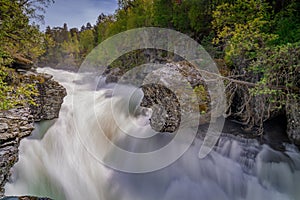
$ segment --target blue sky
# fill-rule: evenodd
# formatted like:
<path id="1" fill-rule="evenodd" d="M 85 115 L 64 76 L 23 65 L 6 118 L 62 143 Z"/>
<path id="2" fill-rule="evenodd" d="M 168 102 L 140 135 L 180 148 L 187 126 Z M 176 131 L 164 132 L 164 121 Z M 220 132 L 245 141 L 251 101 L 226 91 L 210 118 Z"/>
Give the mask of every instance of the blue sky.
<path id="1" fill-rule="evenodd" d="M 64 22 L 68 24 L 68 28 L 72 28 L 75 27 L 79 28 L 89 22 L 93 25 L 96 21 L 98 16 L 102 12 L 106 14 L 113 13 L 117 7 L 117 0 L 55 0 L 55 3 L 50 5 L 46 10 L 45 17 L 45 24 L 41 25 L 42 31 L 48 25 L 52 27 L 59 26 L 63 26 Z"/>

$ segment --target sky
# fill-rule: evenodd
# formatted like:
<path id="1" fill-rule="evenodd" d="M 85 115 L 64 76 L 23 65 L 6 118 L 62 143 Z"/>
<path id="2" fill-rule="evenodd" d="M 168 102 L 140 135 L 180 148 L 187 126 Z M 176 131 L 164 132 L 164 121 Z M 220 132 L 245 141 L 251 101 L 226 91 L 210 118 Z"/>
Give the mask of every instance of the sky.
<path id="1" fill-rule="evenodd" d="M 97 18 L 102 12 L 106 14 L 113 14 L 117 7 L 117 0 L 55 0 L 55 3 L 50 5 L 46 10 L 45 17 L 45 24 L 40 25 L 42 30 L 47 26 L 53 27 L 58 26 L 62 27 L 65 22 L 68 26 L 69 29 L 75 27 L 80 29 L 81 25 L 86 25 L 87 22 L 90 22 L 92 25 L 96 23 Z"/>

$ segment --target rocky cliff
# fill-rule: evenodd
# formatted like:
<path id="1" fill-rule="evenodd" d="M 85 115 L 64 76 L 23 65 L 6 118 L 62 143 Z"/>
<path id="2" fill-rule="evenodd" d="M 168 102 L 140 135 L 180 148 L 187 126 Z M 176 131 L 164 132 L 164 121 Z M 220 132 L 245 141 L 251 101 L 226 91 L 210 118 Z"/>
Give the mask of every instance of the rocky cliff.
<path id="1" fill-rule="evenodd" d="M 25 137 L 31 134 L 34 127 L 33 122 L 33 117 L 30 113 L 29 108 L 16 108 L 18 109 L 13 109 L 6 111 L 0 112 L 0 194 L 5 193 L 3 188 L 10 175 L 10 169 L 18 160 L 18 148 L 21 138 Z"/>
<path id="2" fill-rule="evenodd" d="M 286 107 L 287 119 L 287 133 L 291 141 L 297 145 L 300 146 L 300 104 L 300 99 L 293 99 L 288 102 Z"/>
<path id="3" fill-rule="evenodd" d="M 45 74 L 32 74 L 27 77 L 27 81 L 29 82 L 31 81 L 35 82 L 39 95 L 35 97 L 35 101 L 37 105 L 31 105 L 30 107 L 31 113 L 33 116 L 35 121 L 48 120 L 50 120 L 58 117 L 60 108 L 61 108 L 61 104 L 63 103 L 63 98 L 67 95 L 66 90 L 66 89 L 57 82 L 53 80 L 51 75 Z"/>
<path id="4" fill-rule="evenodd" d="M 34 73 L 35 72 L 27 72 L 23 77 L 24 81 L 31 83 L 35 83 L 38 91 L 39 95 L 35 97 L 36 106 L 30 106 L 17 108 L 5 111 L 0 111 L 0 198 L 4 193 L 4 187 L 5 183 L 9 180 L 11 167 L 18 161 L 18 147 L 22 138 L 30 135 L 34 127 L 34 122 L 56 118 L 58 117 L 59 112 L 63 99 L 66 95 L 66 90 L 58 83 L 52 79 L 50 75 Z"/>

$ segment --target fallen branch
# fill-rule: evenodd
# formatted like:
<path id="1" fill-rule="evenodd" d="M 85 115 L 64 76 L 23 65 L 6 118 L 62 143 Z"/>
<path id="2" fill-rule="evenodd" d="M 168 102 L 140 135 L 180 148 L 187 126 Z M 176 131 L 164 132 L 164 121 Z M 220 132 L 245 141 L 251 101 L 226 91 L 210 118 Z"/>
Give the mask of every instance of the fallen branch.
<path id="1" fill-rule="evenodd" d="M 261 84 L 244 81 L 235 79 L 228 77 L 222 76 L 222 75 L 211 72 L 204 70 L 198 70 L 202 73 L 201 74 L 203 78 L 203 74 L 209 76 L 215 76 L 219 79 L 227 80 L 233 83 L 244 85 L 251 87 L 259 87 L 263 86 Z M 300 88 L 299 88 L 295 86 L 291 87 L 276 85 L 278 86 L 272 85 L 263 85 L 266 87 L 270 89 L 281 90 L 287 91 L 291 91 L 296 92 L 296 93 L 300 91 Z M 214 82 L 217 80 L 215 79 L 211 79 L 209 80 L 205 79 L 205 82 Z"/>

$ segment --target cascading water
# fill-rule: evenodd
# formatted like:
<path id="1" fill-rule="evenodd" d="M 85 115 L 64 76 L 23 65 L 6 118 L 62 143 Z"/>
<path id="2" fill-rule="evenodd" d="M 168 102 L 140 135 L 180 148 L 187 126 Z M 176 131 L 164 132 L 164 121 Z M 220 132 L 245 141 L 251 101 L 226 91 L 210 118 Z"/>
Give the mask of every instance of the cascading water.
<path id="1" fill-rule="evenodd" d="M 286 145 L 286 152 L 282 153 L 273 150 L 265 145 L 261 145 L 255 140 L 241 138 L 225 134 L 221 136 L 217 147 L 205 159 L 198 159 L 198 152 L 202 142 L 198 137 L 181 158 L 169 166 L 154 172 L 134 174 L 122 172 L 106 167 L 93 156 L 89 151 L 97 152 L 101 151 L 108 155 L 110 151 L 107 145 L 97 133 L 97 124 L 102 123 L 102 128 L 106 135 L 125 149 L 135 152 L 146 152 L 161 147 L 173 139 L 172 134 L 157 134 L 151 141 L 143 142 L 118 137 L 119 126 L 113 118 L 118 118 L 117 122 L 130 132 L 143 135 L 151 134 L 151 129 L 146 120 L 147 116 L 133 118 L 124 113 L 124 106 L 121 100 L 129 97 L 124 94 L 112 95 L 109 88 L 103 88 L 96 92 L 86 84 L 74 80 L 77 74 L 65 71 L 46 68 L 38 70 L 50 74 L 67 89 L 68 95 L 64 100 L 60 113 L 60 117 L 55 121 L 38 125 L 34 135 L 30 138 L 23 139 L 20 146 L 20 159 L 13 169 L 12 180 L 6 186 L 6 195 L 25 195 L 46 196 L 59 200 L 77 200 L 81 199 L 96 200 L 231 200 L 300 200 L 299 186 L 300 182 L 300 153 L 291 145 Z M 77 105 L 75 110 L 72 101 L 73 88 L 75 84 L 80 85 L 80 89 L 76 90 Z M 88 138 L 81 138 L 76 134 L 77 128 L 87 133 Z M 80 118 L 73 119 L 74 112 L 80 112 Z M 111 106 L 118 111 L 117 115 L 111 112 Z M 97 116 L 97 120 L 90 116 L 93 111 Z M 82 80 L 90 75 L 80 74 Z M 135 126 L 134 123 L 143 123 L 143 126 Z M 94 102 L 96 98 L 96 107 L 91 106 Z M 134 89 L 124 85 L 127 90 Z M 127 158 L 120 158 L 125 162 Z M 73 123 L 77 123 L 76 129 Z M 82 144 L 82 139 L 86 145 Z"/>

